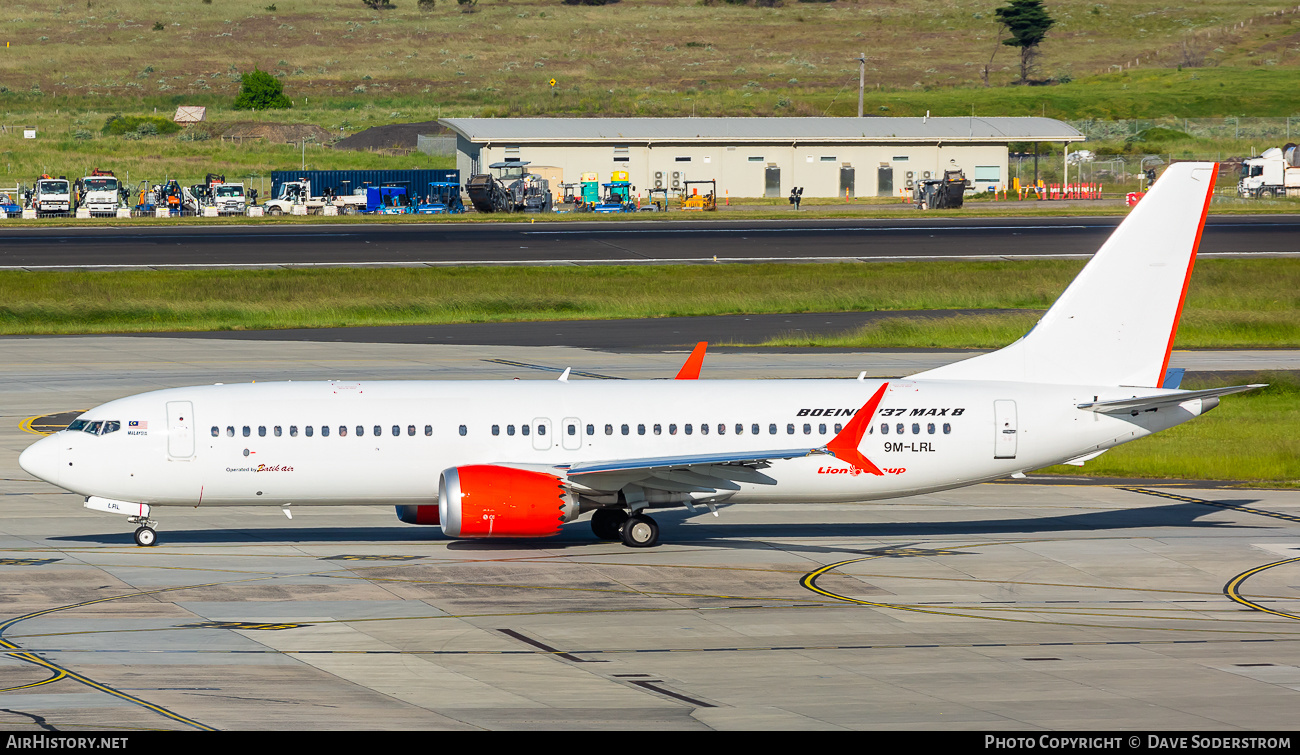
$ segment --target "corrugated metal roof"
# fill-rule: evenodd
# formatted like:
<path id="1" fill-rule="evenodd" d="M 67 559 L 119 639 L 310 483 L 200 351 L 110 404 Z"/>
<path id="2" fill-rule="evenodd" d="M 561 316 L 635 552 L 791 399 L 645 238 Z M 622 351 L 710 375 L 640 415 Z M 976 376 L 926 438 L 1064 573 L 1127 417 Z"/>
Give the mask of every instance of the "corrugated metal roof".
<path id="1" fill-rule="evenodd" d="M 733 142 L 773 141 L 778 142 L 872 141 L 1083 141 L 1083 133 L 1061 121 L 1038 117 L 959 117 L 901 118 L 879 117 L 849 118 L 835 117 L 678 118 L 469 118 L 444 119 L 440 122 L 473 142 L 640 142 L 688 142 L 692 141 Z"/>

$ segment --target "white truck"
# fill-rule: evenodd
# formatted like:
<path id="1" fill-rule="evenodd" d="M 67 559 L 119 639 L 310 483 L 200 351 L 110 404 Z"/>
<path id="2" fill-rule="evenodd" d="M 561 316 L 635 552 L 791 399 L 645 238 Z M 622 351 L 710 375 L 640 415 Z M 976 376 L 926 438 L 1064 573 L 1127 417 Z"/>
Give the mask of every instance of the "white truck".
<path id="1" fill-rule="evenodd" d="M 91 215 L 116 215 L 118 208 L 122 205 L 119 181 L 110 172 L 96 170 L 92 175 L 81 178 L 76 183 L 76 206 L 80 209 L 88 209 Z"/>
<path id="2" fill-rule="evenodd" d="M 32 192 L 30 207 L 39 214 L 66 214 L 70 212 L 72 207 L 71 184 L 66 178 L 53 178 L 46 175 L 38 179 Z"/>
<path id="3" fill-rule="evenodd" d="M 1300 152 L 1295 144 L 1288 144 L 1281 149 L 1274 147 L 1267 150 L 1261 155 L 1243 160 L 1238 185 L 1238 195 L 1243 198 L 1268 198 L 1300 194 Z"/>
<path id="4" fill-rule="evenodd" d="M 312 192 L 311 181 L 306 179 L 295 181 L 287 181 L 281 184 L 277 196 L 264 203 L 265 213 L 271 215 L 293 214 L 295 206 L 303 207 L 297 214 L 321 214 L 327 206 L 336 207 L 339 214 L 350 214 L 365 210 L 367 201 L 365 194 L 314 196 Z"/>
<path id="5" fill-rule="evenodd" d="M 248 204 L 243 185 L 239 183 L 221 183 L 213 185 L 213 203 L 217 208 L 220 215 L 244 215 Z"/>

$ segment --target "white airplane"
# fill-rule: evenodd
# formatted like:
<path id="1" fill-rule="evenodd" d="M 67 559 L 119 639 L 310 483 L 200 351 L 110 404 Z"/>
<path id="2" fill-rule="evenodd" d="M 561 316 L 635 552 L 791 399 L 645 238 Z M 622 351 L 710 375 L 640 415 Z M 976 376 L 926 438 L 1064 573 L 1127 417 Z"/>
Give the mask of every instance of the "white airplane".
<path id="1" fill-rule="evenodd" d="M 588 512 L 596 536 L 635 547 L 654 546 L 660 533 L 649 509 L 729 503 L 862 501 L 906 496 L 970 485 L 1064 462 L 1079 464 L 1119 445 L 1187 421 L 1219 405 L 1219 397 L 1261 386 L 1178 391 L 1182 371 L 1166 369 L 1217 173 L 1216 163 L 1173 164 L 1030 332 L 1004 349 L 899 379 L 697 381 L 703 344 L 673 381 L 568 381 L 484 381 L 281 382 L 175 388 L 122 398 L 89 410 L 64 429 L 29 446 L 18 460 L 27 473 L 85 497 L 85 508 L 129 516 L 139 546 L 156 543 L 154 509 L 169 506 L 282 506 L 367 504 L 394 505 L 402 522 L 440 526 L 445 536 L 461 538 L 545 538 Z"/>

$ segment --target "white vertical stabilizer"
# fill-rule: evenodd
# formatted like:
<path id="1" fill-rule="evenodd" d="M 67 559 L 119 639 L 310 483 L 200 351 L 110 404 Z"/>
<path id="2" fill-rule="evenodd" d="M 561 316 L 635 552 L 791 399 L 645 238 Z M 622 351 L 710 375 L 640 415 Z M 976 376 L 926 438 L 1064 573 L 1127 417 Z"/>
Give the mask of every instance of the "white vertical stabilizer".
<path id="1" fill-rule="evenodd" d="M 1018 381 L 1044 383 L 1157 387 L 1162 384 L 1217 174 L 1217 163 L 1189 163 L 1172 164 L 1030 332 L 1004 349 L 917 374 L 913 378 Z"/>

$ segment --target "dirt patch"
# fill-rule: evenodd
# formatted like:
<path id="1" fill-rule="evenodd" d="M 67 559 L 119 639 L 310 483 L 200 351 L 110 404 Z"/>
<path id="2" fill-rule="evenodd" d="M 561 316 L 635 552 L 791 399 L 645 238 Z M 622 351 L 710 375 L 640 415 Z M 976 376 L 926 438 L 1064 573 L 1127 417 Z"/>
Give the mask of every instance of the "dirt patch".
<path id="1" fill-rule="evenodd" d="M 327 144 L 332 138 L 331 133 L 322 127 L 311 124 L 292 124 L 247 121 L 225 125 L 220 134 L 223 139 L 232 139 L 236 141 L 248 139 L 264 139 L 271 143 L 281 144 L 288 143 L 301 143 L 304 139 L 309 143 Z"/>
<path id="2" fill-rule="evenodd" d="M 339 149 L 362 151 L 398 149 L 414 150 L 417 146 L 417 136 L 422 135 L 429 135 L 451 134 L 450 130 L 440 125 L 437 120 L 423 122 L 385 125 L 373 127 L 336 142 L 332 147 Z"/>

